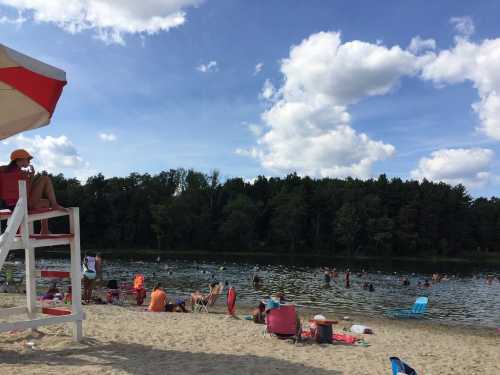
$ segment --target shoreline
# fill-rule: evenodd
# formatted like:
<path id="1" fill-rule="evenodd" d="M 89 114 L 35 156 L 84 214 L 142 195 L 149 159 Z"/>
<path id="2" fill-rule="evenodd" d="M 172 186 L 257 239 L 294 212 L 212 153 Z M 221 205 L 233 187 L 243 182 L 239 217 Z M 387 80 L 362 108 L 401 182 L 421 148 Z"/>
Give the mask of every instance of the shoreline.
<path id="1" fill-rule="evenodd" d="M 398 356 L 422 374 L 430 375 L 445 374 L 500 374 L 498 358 L 500 335 L 493 330 L 473 329 L 435 325 L 424 321 L 398 321 L 365 316 L 361 322 L 373 329 L 374 335 L 353 335 L 364 340 L 368 346 L 337 343 L 331 345 L 306 342 L 296 345 L 263 334 L 264 326 L 240 318 L 246 313 L 243 306 L 237 306 L 238 319 L 227 318 L 221 305 L 209 313 L 148 313 L 137 307 L 106 305 L 89 305 L 84 307 L 87 318 L 84 324 L 85 340 L 81 343 L 71 343 L 70 325 L 45 326 L 40 329 L 40 333 L 32 334 L 28 331 L 0 334 L 0 372 L 22 375 L 35 373 L 94 374 L 158 374 L 179 372 L 183 374 L 260 374 L 265 375 L 305 373 L 316 375 L 335 375 L 342 374 L 373 375 L 390 373 L 389 356 Z M 0 305 L 20 303 L 23 296 L 0 296 Z M 342 333 L 343 321 L 333 327 L 335 332 Z M 34 343 L 32 349 L 27 342 Z M 327 314 L 326 318 L 336 318 Z"/>
<path id="2" fill-rule="evenodd" d="M 203 256 L 209 258 L 221 258 L 226 257 L 245 258 L 266 258 L 270 259 L 275 258 L 299 259 L 332 260 L 370 261 L 383 262 L 412 262 L 433 264 L 440 263 L 456 263 L 500 266 L 500 253 L 475 254 L 468 256 L 445 257 L 441 256 L 430 256 L 426 257 L 424 253 L 419 257 L 383 256 L 361 255 L 352 256 L 346 255 L 331 255 L 319 252 L 311 252 L 307 254 L 297 254 L 285 252 L 242 252 L 226 251 L 186 250 L 133 249 L 94 249 L 90 248 L 85 251 L 100 253 L 105 257 L 109 259 L 120 259 L 125 258 L 142 259 L 146 259 L 159 256 L 174 257 L 182 257 Z M 44 249 L 44 254 L 57 255 L 64 257 L 68 256 L 67 250 L 55 248 Z"/>

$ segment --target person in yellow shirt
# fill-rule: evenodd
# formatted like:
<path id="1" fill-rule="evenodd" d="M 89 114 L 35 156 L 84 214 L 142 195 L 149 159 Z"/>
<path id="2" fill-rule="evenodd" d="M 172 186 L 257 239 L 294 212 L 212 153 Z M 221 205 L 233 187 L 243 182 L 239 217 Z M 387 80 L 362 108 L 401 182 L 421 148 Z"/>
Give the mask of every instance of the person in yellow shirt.
<path id="1" fill-rule="evenodd" d="M 151 300 L 150 304 L 148 308 L 148 311 L 155 312 L 164 312 L 167 299 L 167 295 L 163 289 L 161 283 L 158 283 L 154 288 L 152 293 L 151 294 Z"/>

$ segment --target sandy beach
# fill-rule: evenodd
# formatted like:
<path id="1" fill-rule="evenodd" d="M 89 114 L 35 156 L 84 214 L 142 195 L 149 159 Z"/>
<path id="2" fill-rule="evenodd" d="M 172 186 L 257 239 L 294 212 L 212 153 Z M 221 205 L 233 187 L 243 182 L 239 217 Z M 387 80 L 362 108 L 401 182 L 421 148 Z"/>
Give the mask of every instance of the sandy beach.
<path id="1" fill-rule="evenodd" d="M 221 309 L 210 313 L 148 313 L 136 308 L 105 305 L 85 306 L 86 318 L 84 325 L 85 340 L 81 343 L 72 343 L 69 325 L 41 327 L 34 335 L 27 331 L 0 334 L 0 374 L 163 374 L 169 373 L 192 374 L 267 374 L 302 373 L 323 375 L 344 374 L 390 374 L 389 356 L 399 356 L 423 375 L 464 374 L 500 374 L 500 335 L 493 329 L 478 329 L 435 325 L 420 321 L 401 321 L 356 317 L 355 321 L 369 325 L 375 331 L 374 335 L 361 335 L 370 346 L 365 347 L 340 344 L 324 345 L 309 342 L 297 344 L 262 335 L 265 327 L 243 319 L 228 318 Z M 0 307 L 23 304 L 23 296 L 1 295 Z M 353 322 L 340 321 L 334 331 L 339 331 Z M 244 316 L 248 309 L 239 308 L 238 313 Z M 34 348 L 29 347 L 28 342 L 34 343 Z"/>

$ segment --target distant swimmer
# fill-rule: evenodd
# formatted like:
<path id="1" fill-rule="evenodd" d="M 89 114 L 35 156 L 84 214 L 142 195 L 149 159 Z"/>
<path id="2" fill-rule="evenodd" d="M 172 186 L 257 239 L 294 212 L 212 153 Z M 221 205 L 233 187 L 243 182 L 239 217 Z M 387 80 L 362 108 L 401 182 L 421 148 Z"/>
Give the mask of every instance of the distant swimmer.
<path id="1" fill-rule="evenodd" d="M 337 278 L 338 276 L 338 272 L 336 268 L 333 268 L 332 275 L 333 278 Z"/>
<path id="2" fill-rule="evenodd" d="M 494 276 L 490 274 L 489 273 L 486 277 L 486 281 L 488 285 L 492 285 L 492 284 L 494 280 Z"/>
<path id="3" fill-rule="evenodd" d="M 374 286 L 372 286 L 374 285 L 370 283 L 369 285 L 369 289 L 368 287 L 369 292 L 374 292 L 375 290 Z"/>

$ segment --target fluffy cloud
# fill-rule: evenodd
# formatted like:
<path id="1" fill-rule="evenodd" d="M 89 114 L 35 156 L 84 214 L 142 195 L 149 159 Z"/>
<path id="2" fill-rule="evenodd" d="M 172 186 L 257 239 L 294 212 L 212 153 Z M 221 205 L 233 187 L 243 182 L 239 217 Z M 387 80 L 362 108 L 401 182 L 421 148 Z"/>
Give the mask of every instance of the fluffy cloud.
<path id="1" fill-rule="evenodd" d="M 0 5 L 11 6 L 21 12 L 28 12 L 35 21 L 52 23 L 71 33 L 75 33 L 91 29 L 95 30 L 97 37 L 107 43 L 115 43 L 124 44 L 123 34 L 153 34 L 182 25 L 186 19 L 185 8 L 198 5 L 204 0 L 122 0 L 118 1 L 112 0 L 0 0 Z"/>
<path id="2" fill-rule="evenodd" d="M 89 163 L 84 161 L 71 141 L 64 135 L 57 137 L 48 136 L 44 137 L 36 136 L 32 138 L 22 135 L 18 135 L 12 141 L 17 147 L 26 149 L 34 156 L 33 163 L 36 169 L 40 171 L 44 170 L 54 174 L 63 173 L 66 175 L 83 179 L 94 173 L 90 168 Z"/>
<path id="3" fill-rule="evenodd" d="M 254 75 L 256 75 L 260 73 L 264 65 L 263 63 L 260 63 L 256 64 L 256 65 L 254 69 Z"/>
<path id="4" fill-rule="evenodd" d="M 99 137 L 102 141 L 107 142 L 111 142 L 116 141 L 117 138 L 115 134 L 111 133 L 99 133 Z"/>
<path id="5" fill-rule="evenodd" d="M 217 63 L 216 61 L 211 61 L 206 64 L 200 64 L 196 69 L 201 72 L 203 73 L 214 72 L 218 70 Z"/>
<path id="6" fill-rule="evenodd" d="M 468 16 L 463 16 L 465 17 L 453 17 L 450 19 L 450 23 L 454 25 L 456 31 L 460 34 L 467 37 L 473 34 L 475 30 L 474 22 L 473 22 L 472 18 Z"/>
<path id="7" fill-rule="evenodd" d="M 489 171 L 494 155 L 493 151 L 489 149 L 475 148 L 470 149 L 444 149 L 432 152 L 429 158 L 425 157 L 419 160 L 418 168 L 411 172 L 411 177 L 420 180 L 425 179 L 433 181 L 440 181 L 455 185 L 459 183 L 471 188 L 480 187 L 496 179 Z"/>
<path id="8" fill-rule="evenodd" d="M 488 39 L 476 44 L 464 38 L 458 37 L 454 48 L 441 51 L 434 60 L 423 66 L 422 76 L 424 79 L 431 80 L 439 86 L 470 81 L 478 91 L 480 101 L 473 104 L 473 108 L 479 116 L 481 123 L 479 130 L 492 138 L 500 140 L 500 69 L 498 69 L 500 62 L 500 38 L 494 39 Z"/>
<path id="9" fill-rule="evenodd" d="M 408 48 L 409 51 L 415 54 L 417 54 L 423 51 L 432 50 L 436 49 L 436 43 L 434 39 L 423 39 L 419 36 L 413 37 Z"/>
<path id="10" fill-rule="evenodd" d="M 269 100 L 271 105 L 261 116 L 265 126 L 263 135 L 258 136 L 256 146 L 249 149 L 238 149 L 237 153 L 258 159 L 265 168 L 280 172 L 296 171 L 301 174 L 341 177 L 350 176 L 365 178 L 370 177 L 373 164 L 392 155 L 396 149 L 391 145 L 370 139 L 366 134 L 357 132 L 351 127 L 348 107 L 365 97 L 386 94 L 396 88 L 402 76 L 417 74 L 426 56 L 419 57 L 397 46 L 391 47 L 357 41 L 342 43 L 339 32 L 321 32 L 313 35 L 291 48 L 289 57 L 281 61 L 281 71 L 284 77 L 284 83 L 278 90 L 267 80 L 260 96 Z"/>

